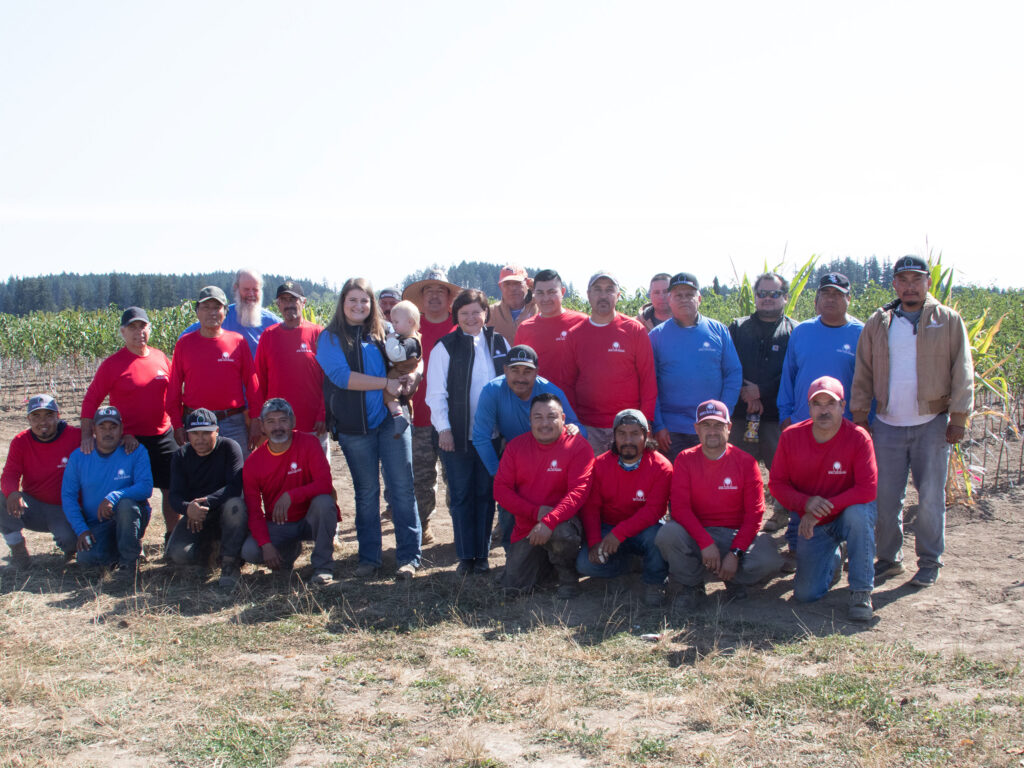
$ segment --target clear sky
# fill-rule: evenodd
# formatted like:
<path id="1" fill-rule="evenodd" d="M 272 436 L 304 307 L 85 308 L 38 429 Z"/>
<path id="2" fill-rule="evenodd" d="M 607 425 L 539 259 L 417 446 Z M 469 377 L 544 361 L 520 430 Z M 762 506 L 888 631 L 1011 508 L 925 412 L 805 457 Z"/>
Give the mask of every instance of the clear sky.
<path id="1" fill-rule="evenodd" d="M 476 260 L 554 267 L 579 286 L 596 268 L 611 268 L 632 289 L 658 271 L 694 271 L 703 282 L 786 260 L 790 270 L 809 256 L 892 259 L 930 247 L 958 269 L 960 282 L 1024 287 L 1021 222 L 1024 211 L 1024 4 L 1017 2 L 602 2 L 598 1 L 434 2 L 263 1 L 0 1 L 0 277 L 58 272 L 190 272 L 246 266 L 340 283 L 359 274 L 381 287 L 429 264 Z"/>

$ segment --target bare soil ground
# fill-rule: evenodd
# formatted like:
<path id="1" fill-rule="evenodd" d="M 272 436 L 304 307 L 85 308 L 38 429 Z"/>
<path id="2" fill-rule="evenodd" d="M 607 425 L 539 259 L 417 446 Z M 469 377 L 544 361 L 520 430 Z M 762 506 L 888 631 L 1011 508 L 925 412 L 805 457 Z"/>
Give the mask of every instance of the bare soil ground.
<path id="1" fill-rule="evenodd" d="M 152 553 L 137 591 L 114 588 L 108 578 L 73 565 L 64 568 L 47 535 L 27 533 L 35 564 L 25 572 L 0 564 L 0 765 L 567 766 L 630 765 L 1024 765 L 1024 685 L 1024 495 L 1017 491 L 949 509 L 946 566 L 936 587 L 921 591 L 907 585 L 913 569 L 875 590 L 876 619 L 868 625 L 847 622 L 845 581 L 812 606 L 793 602 L 790 577 L 776 578 L 741 603 L 723 604 L 720 585 L 713 585 L 707 608 L 690 616 L 641 606 L 639 574 L 615 582 L 583 581 L 581 597 L 566 604 L 547 592 L 505 602 L 488 578 L 456 579 L 450 525 L 441 490 L 433 525 L 439 543 L 426 549 L 423 571 L 409 584 L 393 583 L 393 535 L 385 521 L 385 572 L 378 581 L 358 582 L 351 487 L 345 463 L 336 449 L 332 465 L 344 517 L 336 550 L 338 584 L 323 590 L 307 589 L 299 571 L 289 580 L 247 566 L 242 588 L 228 597 L 216 590 L 214 572 L 178 570 L 157 562 L 164 526 L 157 515 L 145 539 Z M 20 411 L 0 412 L 0 462 L 12 436 L 26 424 Z M 492 552 L 492 567 L 500 571 L 504 557 L 499 547 Z M 905 547 L 912 566 L 913 536 Z"/>

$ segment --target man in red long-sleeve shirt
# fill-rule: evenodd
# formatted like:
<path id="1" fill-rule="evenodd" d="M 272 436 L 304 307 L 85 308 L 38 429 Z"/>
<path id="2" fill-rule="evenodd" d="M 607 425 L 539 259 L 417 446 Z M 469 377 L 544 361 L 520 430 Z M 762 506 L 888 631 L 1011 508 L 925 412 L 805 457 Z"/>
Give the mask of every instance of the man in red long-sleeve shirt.
<path id="1" fill-rule="evenodd" d="M 618 281 L 607 272 L 599 272 L 590 277 L 587 294 L 591 307 L 590 318 L 578 323 L 568 331 L 562 377 L 564 390 L 586 431 L 596 456 L 610 449 L 612 442 L 612 426 L 615 415 L 623 409 L 638 408 L 652 423 L 658 394 L 653 351 L 647 331 L 639 321 L 616 312 L 615 308 L 620 292 Z"/>
<path id="2" fill-rule="evenodd" d="M 59 409 L 54 397 L 40 393 L 29 398 L 27 409 L 29 429 L 21 432 L 12 440 L 0 479 L 0 530 L 11 551 L 11 561 L 17 567 L 29 567 L 30 559 L 22 532 L 23 528 L 52 534 L 56 543 L 64 552 L 66 561 L 72 559 L 76 551 L 76 537 L 64 514 L 61 504 L 61 486 L 64 472 L 71 454 L 81 444 L 81 431 L 60 419 Z"/>
<path id="3" fill-rule="evenodd" d="M 842 382 L 827 376 L 812 381 L 808 391 L 810 418 L 783 431 L 770 474 L 770 492 L 784 507 L 800 516 L 796 553 L 797 565 L 793 596 L 799 601 L 815 601 L 827 592 L 841 568 L 840 544 L 846 541 L 849 564 L 850 603 L 849 616 L 854 620 L 869 621 L 873 614 L 871 596 L 874 574 L 877 468 L 870 436 L 864 429 L 843 418 L 846 404 Z"/>
<path id="4" fill-rule="evenodd" d="M 757 583 L 781 568 L 782 559 L 768 535 L 757 536 L 765 511 L 762 480 L 756 461 L 752 456 L 728 443 L 731 425 L 728 409 L 722 401 L 708 400 L 696 407 L 695 428 L 700 444 L 677 455 L 673 468 L 671 520 L 664 525 L 655 541 L 669 565 L 669 579 L 678 591 L 675 607 L 680 610 L 694 610 L 704 594 L 704 580 L 716 576 L 725 582 L 727 599 L 742 599 L 747 596 L 746 587 Z"/>
<path id="5" fill-rule="evenodd" d="M 200 292 L 195 306 L 200 325 L 198 330 L 186 333 L 177 341 L 172 358 L 170 379 L 166 396 L 166 408 L 175 431 L 174 436 L 179 445 L 185 445 L 186 439 L 183 424 L 185 412 L 205 408 L 216 414 L 221 435 L 236 440 L 245 457 L 261 438 L 258 417 L 259 384 L 249 346 L 243 335 L 222 328 L 226 313 L 227 297 L 218 286 L 206 286 Z M 247 402 L 252 424 L 246 424 Z"/>
<path id="6" fill-rule="evenodd" d="M 243 469 L 243 493 L 248 513 L 250 535 L 242 546 L 241 559 L 253 563 L 264 563 L 273 569 L 290 570 L 301 549 L 301 541 L 312 540 L 314 544 L 311 560 L 313 571 L 311 583 L 325 587 L 333 582 L 333 544 L 340 513 L 331 495 L 333 490 L 329 464 L 315 436 L 295 430 L 295 416 L 290 404 L 282 398 L 271 398 L 264 403 L 260 416 L 267 441 L 254 451 L 245 462 Z"/>
<path id="7" fill-rule="evenodd" d="M 629 571 L 631 554 L 643 557 L 644 603 L 653 608 L 661 604 L 668 568 L 655 543 L 667 506 L 673 468 L 650 439 L 650 428 L 645 416 L 633 408 L 617 413 L 613 423 L 614 442 L 611 449 L 595 459 L 589 494 L 581 514 L 586 541 L 577 558 L 577 571 L 583 576 L 612 578 Z"/>
<path id="8" fill-rule="evenodd" d="M 566 434 L 564 413 L 560 400 L 553 393 L 542 393 L 532 400 L 530 412 L 531 432 L 517 437 L 510 441 L 502 456 L 494 483 L 495 500 L 515 517 L 502 584 L 507 591 L 527 592 L 553 567 L 558 578 L 558 597 L 565 599 L 576 596 L 578 579 L 575 563 L 580 547 L 582 527 L 578 514 L 586 498 L 593 465 L 593 452 L 584 437 Z"/>
<path id="9" fill-rule="evenodd" d="M 329 461 L 330 456 L 325 417 L 325 403 L 323 393 L 323 372 L 316 359 L 317 342 L 322 327 L 303 319 L 303 312 L 306 302 L 302 285 L 289 280 L 277 287 L 276 302 L 282 317 L 282 322 L 267 328 L 260 337 L 255 358 L 255 367 L 260 386 L 260 408 L 263 400 L 279 397 L 294 405 L 297 430 L 316 434 Z"/>

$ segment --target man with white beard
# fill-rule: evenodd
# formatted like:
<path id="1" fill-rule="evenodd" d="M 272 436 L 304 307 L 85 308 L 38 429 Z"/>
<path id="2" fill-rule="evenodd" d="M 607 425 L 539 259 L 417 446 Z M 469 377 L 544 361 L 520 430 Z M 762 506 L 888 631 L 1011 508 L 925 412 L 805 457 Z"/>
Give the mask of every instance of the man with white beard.
<path id="1" fill-rule="evenodd" d="M 267 328 L 282 321 L 280 317 L 263 308 L 263 278 L 261 273 L 250 269 L 242 269 L 237 272 L 232 288 L 234 302 L 228 306 L 226 316 L 222 325 L 223 329 L 241 334 L 247 341 L 251 355 L 255 358 L 260 336 Z M 198 329 L 200 323 L 193 323 L 181 335 Z"/>

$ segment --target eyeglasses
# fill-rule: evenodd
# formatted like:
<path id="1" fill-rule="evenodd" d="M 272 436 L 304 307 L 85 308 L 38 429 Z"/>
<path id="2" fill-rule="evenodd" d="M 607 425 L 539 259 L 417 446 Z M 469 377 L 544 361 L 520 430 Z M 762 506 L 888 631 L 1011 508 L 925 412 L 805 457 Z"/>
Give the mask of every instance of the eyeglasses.
<path id="1" fill-rule="evenodd" d="M 777 299 L 785 296 L 787 294 L 781 290 L 773 290 L 771 291 L 757 291 L 755 295 L 758 298 L 764 299 L 765 298 Z"/>

